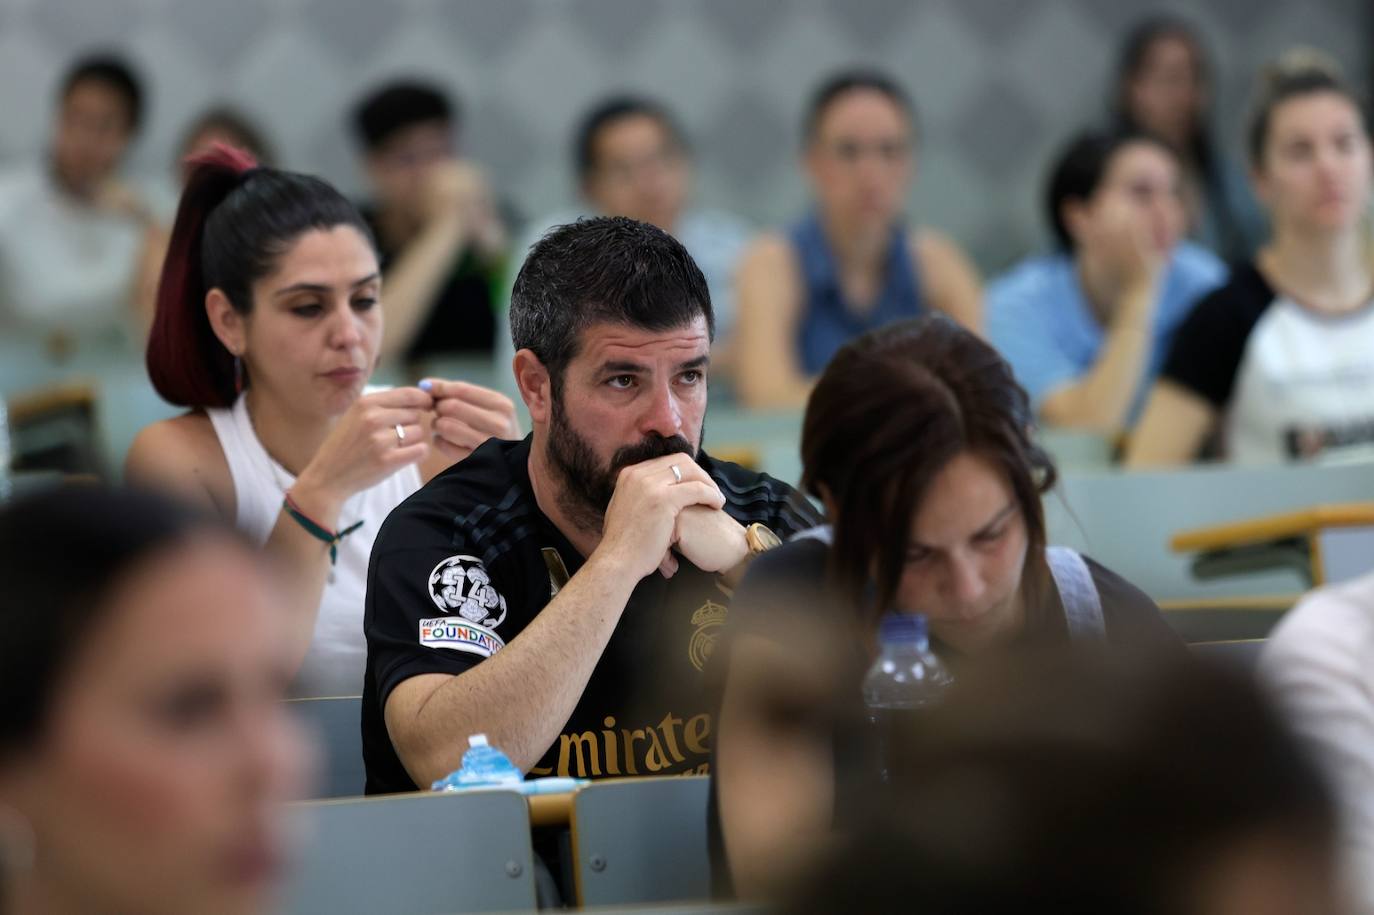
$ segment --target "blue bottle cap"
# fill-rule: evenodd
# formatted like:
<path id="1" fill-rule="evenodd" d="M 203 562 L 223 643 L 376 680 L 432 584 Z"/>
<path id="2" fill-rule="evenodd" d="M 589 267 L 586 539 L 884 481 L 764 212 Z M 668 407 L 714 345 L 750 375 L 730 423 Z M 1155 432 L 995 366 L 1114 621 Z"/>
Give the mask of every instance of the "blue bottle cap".
<path id="1" fill-rule="evenodd" d="M 918 644 L 928 640 L 928 631 L 927 620 L 923 614 L 903 613 L 890 613 L 883 617 L 880 628 L 880 641 L 885 644 Z"/>

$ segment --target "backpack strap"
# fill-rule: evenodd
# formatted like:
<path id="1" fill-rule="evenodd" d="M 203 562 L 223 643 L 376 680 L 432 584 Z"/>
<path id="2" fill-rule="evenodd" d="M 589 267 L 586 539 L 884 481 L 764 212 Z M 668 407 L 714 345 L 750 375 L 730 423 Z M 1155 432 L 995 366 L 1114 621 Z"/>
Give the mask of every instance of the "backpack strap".
<path id="1" fill-rule="evenodd" d="M 1071 639 L 1105 639 L 1105 624 L 1100 596 L 1087 563 L 1079 553 L 1066 547 L 1052 546 L 1046 548 L 1046 559 L 1063 604 Z"/>

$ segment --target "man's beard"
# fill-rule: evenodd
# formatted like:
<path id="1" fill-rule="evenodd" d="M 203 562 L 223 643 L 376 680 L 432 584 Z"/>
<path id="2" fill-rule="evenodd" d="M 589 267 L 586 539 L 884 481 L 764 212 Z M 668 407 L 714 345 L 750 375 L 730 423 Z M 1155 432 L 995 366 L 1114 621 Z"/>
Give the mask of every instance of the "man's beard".
<path id="1" fill-rule="evenodd" d="M 684 437 L 677 435 L 667 437 L 651 434 L 638 443 L 621 447 L 613 454 L 608 467 L 601 467 L 590 444 L 569 424 L 561 402 L 561 395 L 553 397 L 547 452 L 551 463 L 562 478 L 558 501 L 560 509 L 578 526 L 587 530 L 600 531 L 620 472 L 624 468 L 658 457 L 679 453 L 695 459 L 696 450 Z"/>

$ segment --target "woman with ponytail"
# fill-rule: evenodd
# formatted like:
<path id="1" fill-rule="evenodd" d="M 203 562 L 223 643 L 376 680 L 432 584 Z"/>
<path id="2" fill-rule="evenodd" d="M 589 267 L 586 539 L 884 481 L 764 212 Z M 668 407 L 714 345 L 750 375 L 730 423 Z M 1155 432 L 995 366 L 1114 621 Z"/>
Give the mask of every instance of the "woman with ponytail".
<path id="1" fill-rule="evenodd" d="M 316 177 L 263 167 L 235 149 L 219 146 L 192 161 L 164 263 L 147 355 L 150 378 L 162 397 L 191 411 L 142 430 L 127 456 L 128 478 L 169 488 L 213 509 L 279 557 L 292 591 L 297 656 L 303 661 L 294 692 L 315 695 L 360 693 L 365 656 L 362 617 L 368 561 L 373 540 L 388 512 L 427 481 L 493 435 L 518 436 L 512 402 L 496 392 L 460 382 L 428 380 L 415 387 L 368 388 L 382 340 L 381 280 L 374 242 L 362 217 L 337 190 Z"/>

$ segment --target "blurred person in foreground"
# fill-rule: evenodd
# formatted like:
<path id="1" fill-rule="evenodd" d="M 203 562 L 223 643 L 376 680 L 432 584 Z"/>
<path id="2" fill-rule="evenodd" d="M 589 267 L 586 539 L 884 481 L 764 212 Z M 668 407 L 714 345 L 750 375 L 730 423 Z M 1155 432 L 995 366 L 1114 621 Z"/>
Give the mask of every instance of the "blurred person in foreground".
<path id="1" fill-rule="evenodd" d="M 655 225 L 681 242 L 702 271 L 710 291 L 717 331 L 712 346 L 712 373 L 715 380 L 729 379 L 733 371 L 735 312 L 734 274 L 751 231 L 737 215 L 692 204 L 693 170 L 691 147 L 682 125 L 666 106 L 645 96 L 619 95 L 603 99 L 584 115 L 574 134 L 573 161 L 578 190 L 583 206 L 547 216 L 533 223 L 513 251 L 517 262 L 523 259 L 536 241 L 552 227 L 569 223 L 585 215 L 622 216 Z"/>
<path id="2" fill-rule="evenodd" d="M 1047 644 L 1075 642 L 1178 654 L 1180 642 L 1149 597 L 1106 567 L 1067 548 L 1047 546 L 1042 498 L 1056 483 L 1054 464 L 1034 441 L 1028 403 L 1005 361 L 977 335 L 943 316 L 929 316 L 870 332 L 843 347 L 823 372 L 809 399 L 802 432 L 803 489 L 823 503 L 828 524 L 755 560 L 737 591 L 726 647 L 712 660 L 722 691 L 713 766 L 717 803 L 712 808 L 718 890 L 757 899 L 787 879 L 800 854 L 821 840 L 846 803 L 842 788 L 864 763 L 846 754 L 839 731 L 816 727 L 807 705 L 832 706 L 836 693 L 858 699 L 860 674 L 873 661 L 879 618 L 887 612 L 922 613 L 929 621 L 931 645 L 957 678 L 966 664 Z M 759 696 L 790 696 L 784 715 L 753 701 Z"/>
<path id="3" fill-rule="evenodd" d="M 1369 126 L 1362 103 L 1324 54 L 1296 48 L 1264 72 L 1248 138 L 1254 186 L 1272 217 L 1273 236 L 1251 261 L 1236 267 L 1229 282 L 1202 300 L 1179 329 L 1132 440 L 1126 462 L 1137 467 L 1176 465 L 1212 455 L 1238 463 L 1278 463 L 1295 460 L 1365 458 L 1374 452 L 1374 250 L 1370 243 L 1369 216 L 1374 183 Z"/>
<path id="4" fill-rule="evenodd" d="M 1265 219 L 1251 192 L 1244 170 L 1227 157 L 1214 141 L 1211 130 L 1214 71 L 1199 32 L 1184 19 L 1168 14 L 1151 16 L 1131 29 L 1123 42 L 1118 58 L 1116 79 L 1110 104 L 1115 125 L 1121 129 L 1147 132 L 1165 141 L 1178 155 L 1182 169 L 1182 187 L 1189 237 L 1232 264 L 1249 260 L 1265 236 Z"/>
<path id="5" fill-rule="evenodd" d="M 305 748 L 282 701 L 291 670 L 282 597 L 258 554 L 226 528 L 177 504 L 147 494 L 82 486 L 52 490 L 0 507 L 0 686 L 6 698 L 0 710 L 0 910 L 9 913 L 248 913 L 268 911 L 284 861 L 279 805 L 304 794 Z"/>
<path id="6" fill-rule="evenodd" d="M 750 247 L 738 276 L 738 386 L 743 403 L 753 408 L 794 408 L 803 405 L 812 383 L 843 343 L 873 328 L 929 311 L 941 311 L 976 332 L 983 326 L 980 280 L 970 260 L 956 244 L 928 227 L 914 228 L 904 213 L 916 170 L 917 123 L 914 105 L 904 89 L 882 72 L 859 70 L 832 74 L 813 92 L 802 123 L 802 163 L 814 200 L 810 213 L 785 232 L 763 236 Z"/>
<path id="7" fill-rule="evenodd" d="M 1226 280 L 1226 268 L 1214 254 L 1182 238 L 1185 225 L 1179 159 L 1164 141 L 1138 132 L 1086 132 L 1072 139 L 1054 164 L 1047 186 L 1046 208 L 1057 246 L 1055 252 L 1026 259 L 989 284 L 987 299 L 988 338 L 1005 356 L 1029 394 L 1038 419 L 1047 425 L 1082 428 L 1112 437 L 1132 426 L 1178 328 L 1198 300 Z"/>
<path id="8" fill-rule="evenodd" d="M 374 234 L 389 288 L 386 305 L 389 332 L 381 355 L 388 362 L 416 363 L 430 357 L 455 354 L 491 356 L 496 341 L 498 316 L 495 299 L 503 272 L 508 241 L 506 223 L 482 169 L 459 154 L 459 107 L 438 87 L 419 81 L 397 81 L 378 88 L 357 103 L 352 116 L 354 133 L 361 148 L 373 199 L 359 207 Z"/>
<path id="9" fill-rule="evenodd" d="M 118 173 L 144 118 L 144 89 L 129 65 L 117 57 L 102 55 L 76 60 L 61 79 L 51 137 L 43 161 L 21 165 L 0 175 L 0 329 L 12 332 L 28 330 L 86 336 L 121 335 L 135 315 L 152 308 L 145 298 L 153 286 L 139 270 L 147 234 L 159 232 L 156 218 L 141 194 Z"/>
<path id="10" fill-rule="evenodd" d="M 786 914 L 908 911 L 931 915 L 1069 912 L 1102 915 L 1333 915 L 1345 911 L 1335 881 L 1334 801 L 1316 766 L 1246 675 L 1187 658 L 1116 657 L 1060 651 L 1027 655 L 980 667 L 946 694 L 944 702 L 912 730 L 890 786 L 864 785 L 842 836 L 814 857 L 787 890 Z"/>
<path id="11" fill-rule="evenodd" d="M 1294 730 L 1307 740 L 1330 776 L 1340 800 L 1343 855 L 1346 880 L 1361 913 L 1374 913 L 1374 574 L 1321 588 L 1305 596 L 1280 622 L 1265 645 L 1260 664 L 1261 679 L 1269 685 Z"/>

